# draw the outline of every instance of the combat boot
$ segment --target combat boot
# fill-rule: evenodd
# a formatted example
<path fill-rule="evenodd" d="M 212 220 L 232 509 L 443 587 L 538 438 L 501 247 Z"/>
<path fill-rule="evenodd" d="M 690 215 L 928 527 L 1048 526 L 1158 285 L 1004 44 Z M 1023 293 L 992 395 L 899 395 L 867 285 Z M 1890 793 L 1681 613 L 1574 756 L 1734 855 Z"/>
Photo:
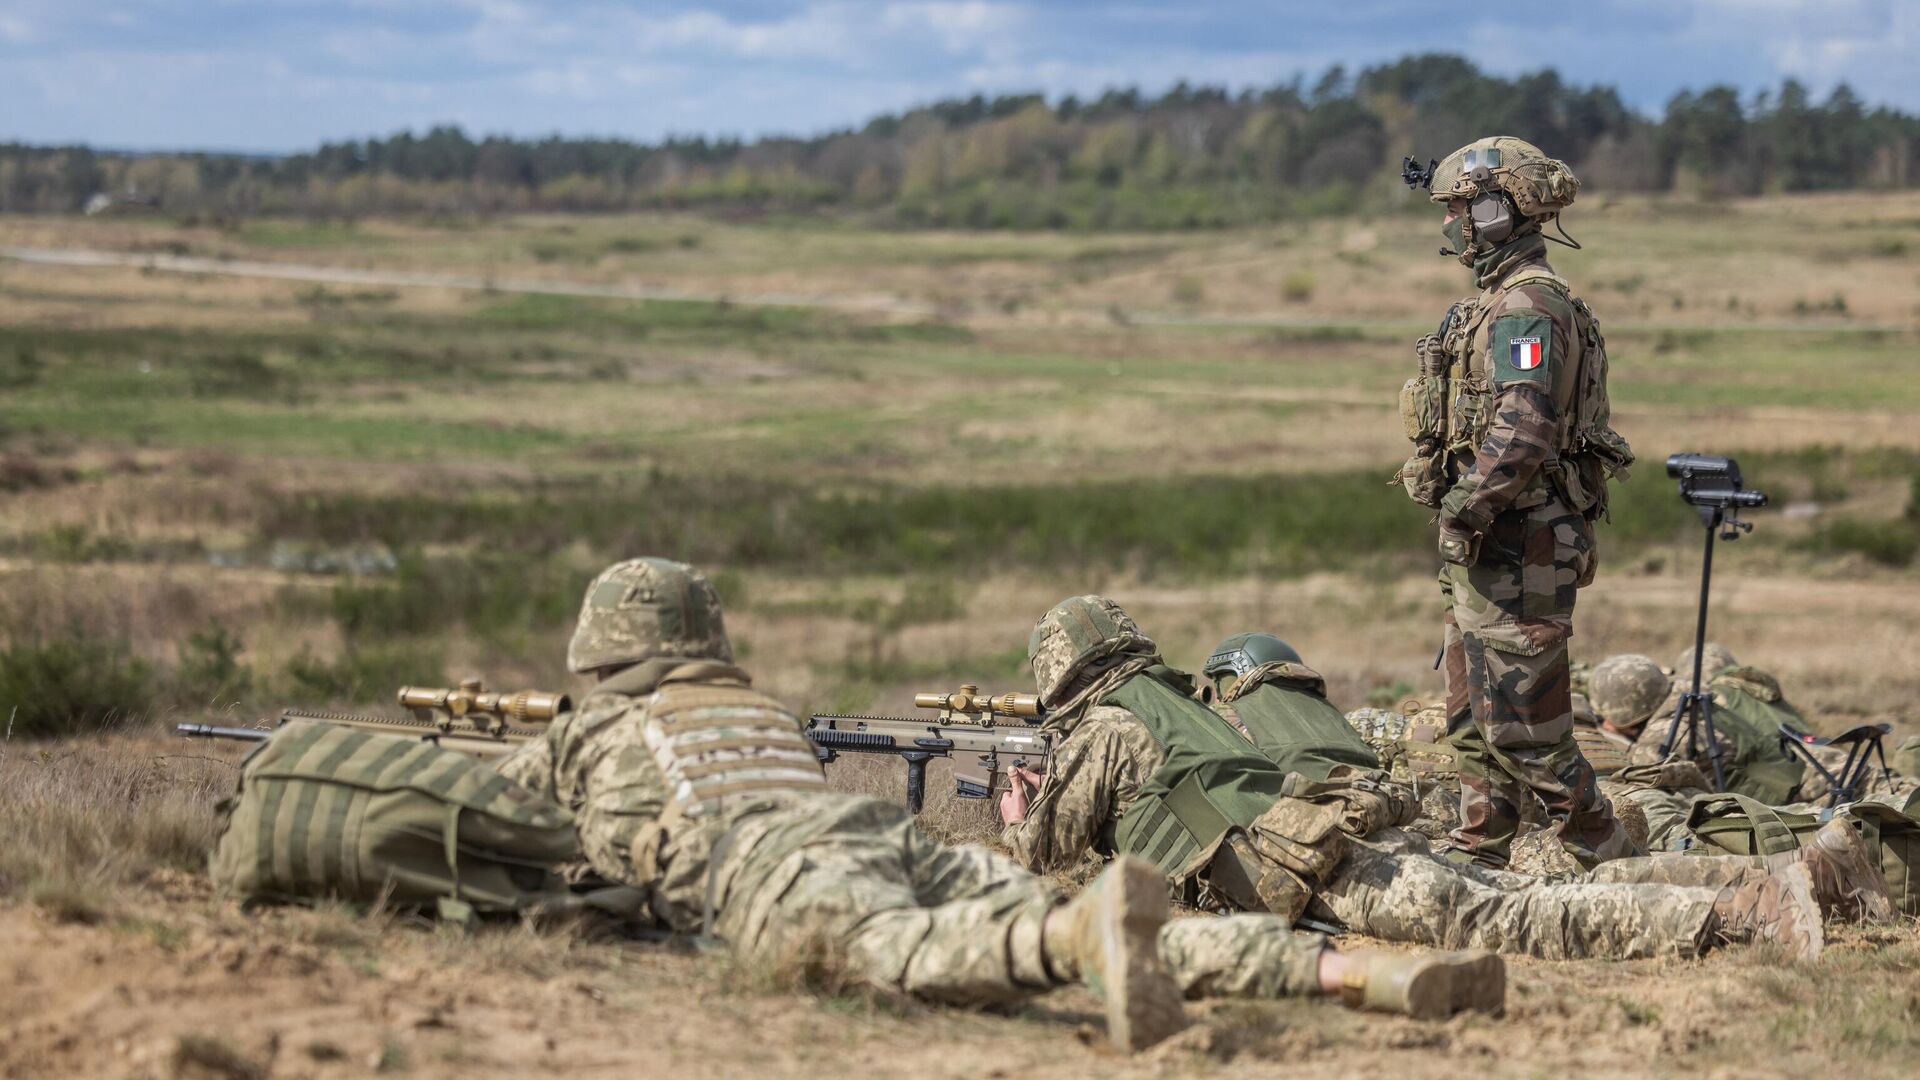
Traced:
<path fill-rule="evenodd" d="M 1773 872 L 1798 862 L 1806 866 L 1812 880 L 1814 896 L 1825 916 L 1879 924 L 1892 920 L 1892 901 L 1887 885 L 1866 841 L 1847 821 L 1835 819 L 1822 826 L 1806 844 L 1795 851 L 1766 856 L 1766 867 Z"/>
<path fill-rule="evenodd" d="M 1352 956 L 1352 964 L 1343 977 L 1342 999 L 1349 1007 L 1432 1020 L 1442 1019 L 1462 1011 L 1497 1013 L 1504 1011 L 1506 980 L 1503 960 L 1489 951 L 1477 950 L 1463 952 L 1414 954 L 1378 953 Z"/>
<path fill-rule="evenodd" d="M 1168 880 L 1154 865 L 1136 857 L 1121 856 L 1076 899 L 1050 913 L 1043 931 L 1043 950 L 1048 968 L 1062 979 L 1079 979 L 1105 1000 L 1110 1043 L 1125 1051 L 1145 1049 L 1186 1027 L 1181 992 L 1160 961 L 1157 935 L 1168 917 Z"/>
<path fill-rule="evenodd" d="M 1713 906 L 1717 932 L 1724 941 L 1735 943 L 1770 941 L 1786 946 L 1796 960 L 1811 961 L 1819 958 L 1824 946 L 1824 933 L 1819 907 L 1813 897 L 1811 874 L 1803 863 L 1796 861 L 1771 873 L 1763 880 L 1724 890 Z"/>

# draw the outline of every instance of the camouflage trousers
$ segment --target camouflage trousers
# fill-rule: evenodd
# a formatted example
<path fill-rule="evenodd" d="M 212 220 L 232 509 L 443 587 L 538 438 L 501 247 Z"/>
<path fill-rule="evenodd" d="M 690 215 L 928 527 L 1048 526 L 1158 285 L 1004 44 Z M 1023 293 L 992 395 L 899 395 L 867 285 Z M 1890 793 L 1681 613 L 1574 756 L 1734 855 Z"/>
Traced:
<path fill-rule="evenodd" d="M 665 838 L 656 858 L 639 851 L 644 876 L 653 883 L 656 911 L 683 932 L 699 929 L 711 904 L 711 932 L 746 962 L 770 966 L 823 961 L 868 984 L 939 1002 L 966 1005 L 1008 1004 L 1059 985 L 1042 952 L 1045 915 L 1064 899 L 1058 888 L 999 853 L 974 845 L 946 846 L 922 834 L 904 808 L 869 797 L 839 793 L 816 795 Z M 1228 919 L 1177 919 L 1163 928 L 1159 946 L 1174 978 L 1190 996 L 1293 996 L 1317 992 L 1317 960 L 1325 939 L 1293 933 L 1286 922 L 1269 914 Z"/>
<path fill-rule="evenodd" d="M 1574 742 L 1571 689 L 1567 650 L 1577 589 L 1591 574 L 1594 556 L 1591 525 L 1556 498 L 1532 509 L 1507 511 L 1494 520 L 1472 565 L 1445 564 L 1440 581 L 1450 604 L 1445 620 L 1444 656 L 1448 740 L 1458 755 L 1462 822 L 1451 839 L 1484 867 L 1506 866 L 1529 793 L 1538 796 L 1559 828 L 1561 845 L 1584 867 L 1634 852 L 1630 840 L 1601 795 L 1592 769 Z"/>
<path fill-rule="evenodd" d="M 1470 866 L 1453 866 L 1432 857 L 1423 838 L 1399 829 L 1384 829 L 1363 840 L 1351 840 L 1343 860 L 1315 890 L 1309 910 L 1369 936 L 1448 949 L 1477 948 L 1554 960 L 1700 956 L 1714 942 L 1712 909 L 1725 881 L 1697 885 L 1658 883 L 1662 868 L 1640 866 L 1619 876 L 1626 881 L 1556 883 L 1546 879 Z M 1723 880 L 1745 872 L 1730 861 L 1709 870 Z M 1713 864 L 1723 860 L 1677 856 L 1673 861 Z"/>
<path fill-rule="evenodd" d="M 1163 961 L 1188 998 L 1219 997 L 1270 999 L 1313 996 L 1319 993 L 1319 957 L 1330 945 L 1324 935 L 1293 931 L 1286 920 L 1268 913 L 1175 918 L 1161 930 L 1160 951 Z"/>

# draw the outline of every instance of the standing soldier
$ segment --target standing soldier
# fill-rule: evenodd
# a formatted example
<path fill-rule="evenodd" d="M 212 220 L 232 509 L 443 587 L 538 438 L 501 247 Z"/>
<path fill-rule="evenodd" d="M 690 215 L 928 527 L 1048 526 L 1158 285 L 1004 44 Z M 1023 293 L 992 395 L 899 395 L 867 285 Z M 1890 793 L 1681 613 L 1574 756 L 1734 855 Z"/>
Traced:
<path fill-rule="evenodd" d="M 1455 858 L 1498 869 L 1508 864 L 1523 801 L 1537 794 L 1559 825 L 1561 844 L 1585 867 L 1632 852 L 1632 846 L 1574 742 L 1567 648 L 1577 590 L 1592 580 L 1596 564 L 1593 523 L 1606 509 L 1606 482 L 1633 460 L 1628 444 L 1609 428 L 1605 346 L 1594 317 L 1546 262 L 1544 227 L 1572 202 L 1579 184 L 1566 165 L 1518 138 L 1496 135 L 1459 148 L 1424 177 L 1433 201 L 1446 207 L 1443 230 L 1457 259 L 1474 271 L 1479 294 L 1452 305 L 1437 331 L 1417 343 L 1421 372 L 1402 389 L 1402 419 L 1417 450 L 1396 478 L 1415 500 L 1438 510 L 1442 589 L 1449 599 L 1444 648 L 1449 739 L 1460 756 L 1463 824 L 1452 834 Z"/>

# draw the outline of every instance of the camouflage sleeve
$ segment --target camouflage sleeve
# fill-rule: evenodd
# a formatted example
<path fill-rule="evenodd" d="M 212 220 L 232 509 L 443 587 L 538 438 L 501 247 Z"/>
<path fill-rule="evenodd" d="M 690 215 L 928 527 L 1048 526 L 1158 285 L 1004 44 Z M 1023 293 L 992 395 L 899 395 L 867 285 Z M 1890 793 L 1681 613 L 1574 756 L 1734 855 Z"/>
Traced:
<path fill-rule="evenodd" d="M 1495 391 L 1490 429 L 1476 452 L 1474 465 L 1442 501 L 1441 513 L 1472 533 L 1486 533 L 1494 519 L 1526 491 L 1553 452 L 1559 414 L 1553 398 L 1554 365 L 1567 363 L 1572 354 L 1573 326 L 1571 306 L 1550 289 L 1528 285 L 1505 295 L 1494 315 L 1487 343 L 1491 352 L 1489 368 Z"/>
<path fill-rule="evenodd" d="M 1531 484 L 1550 451 L 1556 427 L 1553 406 L 1547 394 L 1532 386 L 1504 387 L 1495 398 L 1493 425 L 1478 450 L 1473 468 L 1443 500 L 1442 511 L 1472 533 L 1485 533 L 1496 518 Z"/>
<path fill-rule="evenodd" d="M 529 740 L 498 760 L 494 765 L 495 769 L 510 780 L 548 799 L 558 801 L 559 796 L 554 776 L 554 758 L 553 745 L 559 725 L 565 722 L 563 718 L 549 726 L 537 737 Z"/>
<path fill-rule="evenodd" d="M 585 777 L 576 815 L 576 827 L 583 852 L 596 871 L 609 880 L 629 884 L 639 884 L 631 853 L 633 842 L 645 826 L 659 818 L 665 808 L 666 784 L 649 750 L 637 740 L 624 740 L 597 757 Z M 639 725 L 623 725 L 614 731 L 635 730 Z"/>
<path fill-rule="evenodd" d="M 1093 709 L 1055 750 L 1048 772 L 1029 806 L 1027 819 L 1004 828 L 1001 840 L 1019 862 L 1036 872 L 1047 873 L 1065 869 L 1081 861 L 1089 850 L 1110 842 L 1109 831 L 1165 756 L 1142 724 L 1124 709 L 1101 707 Z"/>

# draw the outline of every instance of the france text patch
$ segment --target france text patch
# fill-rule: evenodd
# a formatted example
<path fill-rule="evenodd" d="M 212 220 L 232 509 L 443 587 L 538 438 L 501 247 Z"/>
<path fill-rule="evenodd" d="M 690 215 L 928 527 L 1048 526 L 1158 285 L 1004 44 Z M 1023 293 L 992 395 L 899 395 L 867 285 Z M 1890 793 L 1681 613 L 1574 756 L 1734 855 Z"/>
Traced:
<path fill-rule="evenodd" d="M 1518 312 L 1497 317 L 1489 337 L 1494 381 L 1496 385 L 1517 381 L 1530 381 L 1544 384 L 1549 382 L 1552 338 L 1552 323 L 1549 317 L 1539 312 Z"/>

